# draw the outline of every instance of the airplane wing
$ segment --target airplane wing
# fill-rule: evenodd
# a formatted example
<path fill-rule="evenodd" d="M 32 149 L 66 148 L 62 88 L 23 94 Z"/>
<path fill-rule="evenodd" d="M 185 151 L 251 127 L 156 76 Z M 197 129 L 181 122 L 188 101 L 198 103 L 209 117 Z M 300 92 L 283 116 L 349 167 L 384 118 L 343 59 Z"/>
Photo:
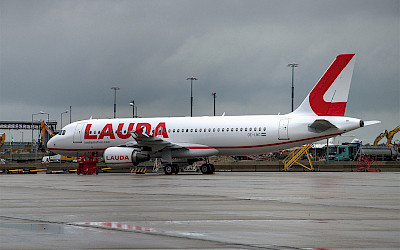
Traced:
<path fill-rule="evenodd" d="M 309 126 L 309 127 L 314 129 L 318 132 L 323 132 L 331 128 L 338 128 L 330 122 L 326 120 L 322 119 L 317 119 L 310 125 Z"/>
<path fill-rule="evenodd" d="M 177 149 L 185 149 L 190 150 L 183 146 L 173 143 L 170 142 L 158 137 L 148 135 L 144 133 L 139 133 L 142 131 L 137 131 L 139 132 L 131 132 L 132 137 L 133 137 L 137 144 L 135 145 L 141 147 L 150 148 L 152 152 L 157 152 L 163 150 L 164 148 Z"/>

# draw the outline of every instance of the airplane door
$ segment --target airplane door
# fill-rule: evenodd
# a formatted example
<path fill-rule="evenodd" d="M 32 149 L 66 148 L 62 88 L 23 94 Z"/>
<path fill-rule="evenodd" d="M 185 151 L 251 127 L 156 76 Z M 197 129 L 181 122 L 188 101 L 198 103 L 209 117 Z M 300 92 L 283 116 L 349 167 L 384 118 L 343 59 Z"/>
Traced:
<path fill-rule="evenodd" d="M 83 128 L 86 123 L 78 123 L 76 126 L 73 137 L 73 143 L 82 143 L 82 140 Z"/>
<path fill-rule="evenodd" d="M 281 140 L 287 140 L 289 139 L 288 134 L 288 129 L 289 119 L 281 119 L 279 123 L 278 135 L 278 139 Z"/>

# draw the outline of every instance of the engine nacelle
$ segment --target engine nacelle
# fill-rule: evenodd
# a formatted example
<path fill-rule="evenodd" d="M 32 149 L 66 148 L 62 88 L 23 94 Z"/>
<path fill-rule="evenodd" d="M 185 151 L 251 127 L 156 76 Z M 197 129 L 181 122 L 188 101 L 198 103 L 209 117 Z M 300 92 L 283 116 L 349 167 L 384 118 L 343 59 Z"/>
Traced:
<path fill-rule="evenodd" d="M 150 155 L 139 150 L 134 148 L 126 147 L 109 147 L 111 148 L 107 148 L 104 152 L 104 157 L 106 165 L 110 167 L 128 167 L 135 166 L 142 162 L 150 160 Z"/>

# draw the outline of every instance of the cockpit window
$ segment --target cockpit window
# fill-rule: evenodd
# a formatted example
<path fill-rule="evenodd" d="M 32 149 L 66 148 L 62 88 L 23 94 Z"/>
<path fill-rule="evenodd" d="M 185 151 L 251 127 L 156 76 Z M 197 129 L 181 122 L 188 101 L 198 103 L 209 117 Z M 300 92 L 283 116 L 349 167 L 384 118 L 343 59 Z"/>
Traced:
<path fill-rule="evenodd" d="M 60 134 L 63 135 L 65 135 L 66 131 L 67 130 L 62 130 Z"/>

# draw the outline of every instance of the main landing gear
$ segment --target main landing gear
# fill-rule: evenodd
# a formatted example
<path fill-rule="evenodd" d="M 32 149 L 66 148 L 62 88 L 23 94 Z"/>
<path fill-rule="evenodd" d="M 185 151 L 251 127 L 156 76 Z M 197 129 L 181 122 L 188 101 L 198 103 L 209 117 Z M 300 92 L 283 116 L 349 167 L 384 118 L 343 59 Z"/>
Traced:
<path fill-rule="evenodd" d="M 164 171 L 166 175 L 178 174 L 179 172 L 179 166 L 176 164 L 168 164 L 164 166 Z M 213 174 L 215 171 L 215 167 L 213 164 L 205 163 L 198 167 L 202 173 L 203 174 Z"/>
<path fill-rule="evenodd" d="M 200 171 L 204 174 L 213 174 L 215 171 L 215 166 L 213 164 L 205 163 L 200 166 Z"/>
<path fill-rule="evenodd" d="M 164 167 L 164 171 L 166 175 L 178 174 L 179 170 L 179 166 L 176 164 L 168 164 Z"/>

